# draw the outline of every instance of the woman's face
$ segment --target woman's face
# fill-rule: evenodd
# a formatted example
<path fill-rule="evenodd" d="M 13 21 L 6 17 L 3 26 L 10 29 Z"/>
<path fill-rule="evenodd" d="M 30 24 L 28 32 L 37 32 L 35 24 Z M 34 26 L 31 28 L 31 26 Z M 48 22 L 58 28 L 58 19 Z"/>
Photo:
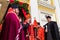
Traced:
<path fill-rule="evenodd" d="M 19 9 L 17 8 L 16 7 L 15 11 L 18 16 L 19 14 Z"/>

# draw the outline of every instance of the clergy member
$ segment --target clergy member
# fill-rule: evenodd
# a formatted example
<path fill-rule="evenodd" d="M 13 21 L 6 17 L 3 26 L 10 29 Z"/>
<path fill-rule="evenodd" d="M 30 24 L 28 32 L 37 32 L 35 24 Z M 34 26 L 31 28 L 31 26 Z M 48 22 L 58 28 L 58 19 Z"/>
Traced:
<path fill-rule="evenodd" d="M 46 16 L 46 18 L 48 22 L 48 24 L 47 22 L 44 26 L 45 30 L 45 40 L 60 40 L 59 37 L 59 32 L 57 24 L 55 21 L 51 21 L 51 16 Z"/>
<path fill-rule="evenodd" d="M 29 40 L 29 32 L 30 22 L 31 18 L 30 20 L 31 17 L 30 14 L 27 14 L 25 19 L 22 25 L 23 25 L 24 34 L 25 36 L 25 40 Z"/>
<path fill-rule="evenodd" d="M 45 40 L 44 37 L 45 39 L 44 34 L 44 29 L 40 24 L 38 21 L 38 25 L 37 29 L 38 27 L 37 38 L 39 40 Z"/>
<path fill-rule="evenodd" d="M 21 27 L 19 26 L 21 26 L 19 22 L 19 18 L 17 13 L 19 12 L 18 5 L 16 4 L 11 5 L 11 9 L 10 7 L 5 17 L 5 19 L 2 27 L 1 38 L 0 36 L 1 39 L 0 40 L 25 40 L 24 35 L 24 31 L 22 29 L 22 31 L 18 29 Z M 21 31 L 21 35 L 20 36 L 20 31 Z"/>

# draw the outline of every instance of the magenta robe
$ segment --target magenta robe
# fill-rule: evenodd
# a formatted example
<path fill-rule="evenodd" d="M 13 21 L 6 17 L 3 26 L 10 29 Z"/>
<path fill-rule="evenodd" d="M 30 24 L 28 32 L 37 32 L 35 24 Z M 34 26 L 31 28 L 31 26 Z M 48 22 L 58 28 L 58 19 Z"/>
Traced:
<path fill-rule="evenodd" d="M 9 13 L 5 18 L 5 20 L 3 24 L 1 35 L 0 39 L 1 38 L 0 40 L 17 40 L 15 39 L 18 33 L 18 30 L 20 26 L 19 20 L 17 18 L 15 14 L 11 13 Z M 25 40 L 24 36 L 24 32 L 22 28 L 21 30 L 21 33 L 19 34 L 20 36 L 19 35 L 19 40 Z"/>

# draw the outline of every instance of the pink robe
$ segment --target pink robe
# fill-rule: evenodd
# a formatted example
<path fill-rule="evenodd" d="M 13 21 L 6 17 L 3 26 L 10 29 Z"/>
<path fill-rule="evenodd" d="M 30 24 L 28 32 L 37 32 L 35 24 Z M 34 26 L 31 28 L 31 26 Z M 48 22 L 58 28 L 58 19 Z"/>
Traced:
<path fill-rule="evenodd" d="M 18 29 L 20 28 L 20 24 L 18 19 L 16 15 L 15 16 L 14 12 L 10 12 L 10 14 L 9 12 L 5 18 L 5 20 L 2 27 L 1 38 L 0 36 L 1 39 L 0 40 L 16 40 L 16 36 L 18 35 Z M 21 29 L 19 35 L 19 40 L 25 40 L 24 36 L 24 32 L 23 29 Z"/>

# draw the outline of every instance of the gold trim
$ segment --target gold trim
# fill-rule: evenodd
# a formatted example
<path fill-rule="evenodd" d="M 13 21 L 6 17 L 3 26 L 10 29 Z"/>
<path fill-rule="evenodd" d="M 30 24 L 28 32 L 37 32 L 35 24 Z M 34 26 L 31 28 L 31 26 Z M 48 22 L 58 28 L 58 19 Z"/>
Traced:
<path fill-rule="evenodd" d="M 55 10 L 56 9 L 52 9 L 42 6 L 38 6 L 38 9 L 45 10 L 49 12 L 53 12 L 54 14 Z"/>

